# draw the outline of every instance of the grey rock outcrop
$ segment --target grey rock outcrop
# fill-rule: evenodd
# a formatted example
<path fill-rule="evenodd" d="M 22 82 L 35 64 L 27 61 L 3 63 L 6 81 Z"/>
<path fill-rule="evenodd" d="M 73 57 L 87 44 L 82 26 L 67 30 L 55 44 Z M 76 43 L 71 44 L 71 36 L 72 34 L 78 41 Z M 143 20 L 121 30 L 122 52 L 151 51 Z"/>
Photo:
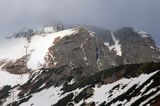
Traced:
<path fill-rule="evenodd" d="M 101 39 L 105 42 L 107 42 L 110 47 L 114 45 L 115 45 L 115 43 L 112 37 L 112 33 L 114 34 L 115 38 L 119 41 L 118 43 L 121 47 L 122 56 L 121 57 L 121 64 L 128 64 L 139 63 L 150 62 L 154 61 L 155 62 L 160 61 L 160 48 L 156 46 L 155 42 L 150 35 L 144 32 L 138 31 L 134 29 L 129 27 L 125 27 L 118 30 L 114 32 L 109 31 L 111 30 L 106 30 L 102 28 L 94 27 L 90 26 L 92 27 L 87 28 L 89 29 L 95 32 L 96 32 L 97 37 Z"/>
<path fill-rule="evenodd" d="M 149 34 L 146 34 L 143 38 L 143 34 L 139 33 L 132 28 L 125 27 L 119 30 L 114 32 L 115 37 L 121 41 L 119 43 L 121 44 L 122 56 L 123 64 L 124 64 L 141 63 L 155 61 L 155 62 L 160 61 L 160 51 L 158 47 L 156 45 L 154 41 Z"/>
<path fill-rule="evenodd" d="M 49 48 L 49 52 L 46 58 L 47 67 L 52 68 L 52 67 L 57 68 L 65 65 L 68 69 L 69 70 L 64 73 L 73 74 L 82 74 L 79 76 L 85 76 L 93 74 L 98 71 L 100 71 L 108 68 L 113 66 L 114 65 L 118 65 L 121 63 L 117 60 L 121 60 L 119 58 L 114 51 L 110 51 L 108 47 L 104 45 L 103 41 L 99 40 L 95 35 L 95 33 L 89 31 L 83 28 L 78 28 L 76 33 L 73 34 L 69 36 L 65 36 L 65 37 L 61 39 L 57 38 L 54 43 L 54 46 L 53 46 Z"/>

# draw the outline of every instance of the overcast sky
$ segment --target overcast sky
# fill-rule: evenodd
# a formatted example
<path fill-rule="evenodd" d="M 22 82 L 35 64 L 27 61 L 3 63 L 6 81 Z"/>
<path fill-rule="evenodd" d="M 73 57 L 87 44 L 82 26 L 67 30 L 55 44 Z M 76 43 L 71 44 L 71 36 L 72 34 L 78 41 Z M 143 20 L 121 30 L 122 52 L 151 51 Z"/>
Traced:
<path fill-rule="evenodd" d="M 7 35 L 9 35 L 23 28 L 36 28 L 36 29 L 46 24 L 58 23 L 71 24 L 81 24 L 94 25 L 106 28 L 106 29 L 110 29 L 115 30 L 122 27 L 127 26 L 128 26 L 140 29 L 145 31 L 151 34 L 158 44 L 160 44 L 160 8 L 160 0 L 0 0 L 0 35 L 1 37 Z"/>

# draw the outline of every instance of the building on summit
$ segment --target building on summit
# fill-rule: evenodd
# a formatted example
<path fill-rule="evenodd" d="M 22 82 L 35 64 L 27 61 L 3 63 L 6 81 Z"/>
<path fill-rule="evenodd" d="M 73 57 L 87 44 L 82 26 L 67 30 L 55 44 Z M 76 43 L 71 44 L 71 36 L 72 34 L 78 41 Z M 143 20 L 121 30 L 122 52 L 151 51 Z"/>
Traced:
<path fill-rule="evenodd" d="M 43 29 L 43 32 L 46 33 L 52 33 L 57 32 L 63 30 L 64 30 L 63 25 L 61 24 L 57 25 L 45 25 Z"/>

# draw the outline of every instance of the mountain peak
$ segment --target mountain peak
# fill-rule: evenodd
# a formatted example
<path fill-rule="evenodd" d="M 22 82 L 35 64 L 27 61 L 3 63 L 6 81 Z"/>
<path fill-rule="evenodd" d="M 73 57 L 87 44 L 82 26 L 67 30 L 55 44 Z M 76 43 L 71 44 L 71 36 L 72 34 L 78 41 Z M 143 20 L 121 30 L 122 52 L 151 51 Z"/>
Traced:
<path fill-rule="evenodd" d="M 147 38 L 151 37 L 148 33 L 141 30 L 135 29 L 134 31 L 139 34 L 142 38 Z"/>
<path fill-rule="evenodd" d="M 117 33 L 118 33 L 122 36 L 123 33 L 126 38 L 128 35 L 128 37 L 131 36 L 139 37 L 144 38 L 151 38 L 150 34 L 147 33 L 147 32 L 137 29 L 130 27 L 124 27 L 120 29 L 114 32 Z M 125 36 L 126 34 L 127 32 L 127 36 Z"/>

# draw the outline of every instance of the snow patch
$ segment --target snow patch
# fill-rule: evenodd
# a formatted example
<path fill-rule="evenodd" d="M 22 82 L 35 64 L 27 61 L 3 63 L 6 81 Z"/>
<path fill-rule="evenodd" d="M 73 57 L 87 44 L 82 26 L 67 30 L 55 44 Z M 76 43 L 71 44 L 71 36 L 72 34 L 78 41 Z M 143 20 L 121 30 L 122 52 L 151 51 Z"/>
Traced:
<path fill-rule="evenodd" d="M 75 80 L 73 79 L 67 84 L 70 85 L 71 85 L 75 83 Z"/>
<path fill-rule="evenodd" d="M 85 60 L 85 61 L 88 66 L 88 61 L 86 51 L 84 47 L 84 46 L 87 42 L 89 39 L 86 39 L 85 41 L 81 43 L 80 47 L 82 50 L 84 55 L 83 60 Z"/>
<path fill-rule="evenodd" d="M 145 102 L 146 104 L 147 102 L 160 94 L 160 91 L 158 92 L 151 97 L 147 100 L 141 103 L 140 106 L 144 106 Z M 149 106 L 149 104 L 146 105 Z"/>
<path fill-rule="evenodd" d="M 89 31 L 91 36 L 94 37 L 95 37 L 96 33 L 91 31 Z"/>
<path fill-rule="evenodd" d="M 137 34 L 141 35 L 142 38 L 146 38 L 149 37 L 149 34 L 141 30 L 136 29 L 134 30 Z"/>
<path fill-rule="evenodd" d="M 83 58 L 86 62 L 87 61 L 87 57 L 86 56 Z"/>
<path fill-rule="evenodd" d="M 98 70 L 101 71 L 102 69 L 101 68 L 102 64 L 99 58 L 98 57 L 97 62 Z"/>
<path fill-rule="evenodd" d="M 8 72 L 0 70 L 0 88 L 6 85 L 11 85 L 12 87 L 18 84 L 22 84 L 28 81 L 29 77 L 29 74 L 17 75 L 8 73 Z"/>
<path fill-rule="evenodd" d="M 119 44 L 119 40 L 115 38 L 114 34 L 112 33 L 111 33 L 113 41 L 114 41 L 114 45 L 110 46 L 108 42 L 105 42 L 104 45 L 108 46 L 110 50 L 114 49 L 115 50 L 117 55 L 122 56 L 121 45 Z"/>
<path fill-rule="evenodd" d="M 156 49 L 152 46 L 150 46 L 151 49 Z"/>
<path fill-rule="evenodd" d="M 85 89 L 85 87 L 80 89 L 77 89 L 71 92 L 63 94 L 64 95 L 61 95 L 63 91 L 61 91 L 62 87 L 62 86 L 58 87 L 52 87 L 48 89 L 45 89 L 38 93 L 32 94 L 32 98 L 30 99 L 26 102 L 21 104 L 20 106 L 31 106 L 29 105 L 33 104 L 33 106 L 50 106 L 55 104 L 61 99 L 71 93 L 73 93 L 75 95 L 79 93 L 84 89 Z"/>

